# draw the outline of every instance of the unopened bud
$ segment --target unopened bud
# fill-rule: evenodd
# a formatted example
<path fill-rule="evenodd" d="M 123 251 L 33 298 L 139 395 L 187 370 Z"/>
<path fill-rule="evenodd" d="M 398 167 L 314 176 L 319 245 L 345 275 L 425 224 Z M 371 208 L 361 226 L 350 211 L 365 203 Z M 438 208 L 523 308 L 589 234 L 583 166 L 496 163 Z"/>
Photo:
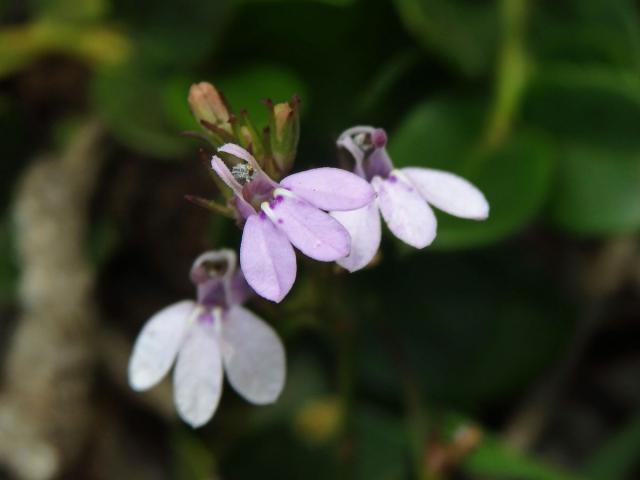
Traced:
<path fill-rule="evenodd" d="M 229 110 L 224 99 L 218 90 L 211 84 L 206 82 L 202 82 L 197 84 L 193 84 L 189 90 L 188 101 L 192 112 L 200 124 L 206 123 L 230 132 L 231 128 L 229 124 L 230 114 Z"/>
<path fill-rule="evenodd" d="M 275 166 L 281 175 L 287 173 L 291 168 L 295 159 L 299 137 L 299 108 L 300 100 L 295 96 L 290 102 L 279 103 L 271 107 L 270 130 L 270 144 Z"/>

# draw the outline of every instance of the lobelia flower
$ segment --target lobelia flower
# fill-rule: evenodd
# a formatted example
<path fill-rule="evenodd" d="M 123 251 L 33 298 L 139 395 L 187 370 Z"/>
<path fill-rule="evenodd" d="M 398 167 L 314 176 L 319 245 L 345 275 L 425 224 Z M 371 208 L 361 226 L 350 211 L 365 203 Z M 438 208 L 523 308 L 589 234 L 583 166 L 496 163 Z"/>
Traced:
<path fill-rule="evenodd" d="M 350 250 L 351 241 L 348 231 L 325 211 L 346 211 L 364 207 L 373 200 L 375 193 L 369 184 L 361 178 L 344 170 L 335 168 L 318 168 L 290 175 L 277 183 L 267 176 L 251 154 L 238 145 L 227 144 L 218 149 L 218 154 L 230 154 L 238 162 L 230 169 L 218 155 L 212 157 L 212 168 L 234 193 L 232 204 L 235 208 L 239 221 L 244 224 L 240 252 L 240 264 L 247 282 L 259 295 L 278 303 L 290 291 L 296 276 L 296 259 L 292 244 L 308 257 L 321 261 L 334 261 L 347 256 Z"/>
<path fill-rule="evenodd" d="M 285 355 L 282 343 L 270 326 L 241 305 L 246 299 L 250 291 L 241 273 L 236 271 L 236 255 L 232 250 L 207 251 L 196 259 L 191 270 L 191 279 L 197 287 L 197 301 L 185 300 L 171 305 L 152 316 L 144 326 L 135 343 L 128 370 L 129 384 L 135 391 L 144 391 L 156 385 L 169 371 L 175 360 L 173 376 L 174 399 L 179 416 L 194 428 L 202 426 L 210 420 L 218 405 L 222 390 L 224 371 L 231 386 L 249 402 L 260 405 L 274 402 L 282 391 L 285 379 Z"/>
<path fill-rule="evenodd" d="M 352 272 L 365 267 L 373 258 L 379 247 L 381 236 L 380 212 L 392 233 L 402 241 L 417 248 L 423 248 L 431 244 L 436 235 L 437 221 L 430 205 L 457 217 L 478 220 L 487 219 L 489 212 L 489 206 L 483 194 L 473 185 L 457 175 L 441 170 L 415 167 L 395 169 L 386 149 L 387 135 L 383 129 L 366 126 L 357 126 L 349 129 L 342 133 L 337 142 L 338 146 L 347 150 L 353 157 L 355 163 L 354 172 L 371 183 L 377 194 L 377 199 L 361 209 L 346 212 L 337 210 L 330 213 L 349 231 L 352 240 L 351 251 L 347 257 L 337 260 L 338 264 Z"/>

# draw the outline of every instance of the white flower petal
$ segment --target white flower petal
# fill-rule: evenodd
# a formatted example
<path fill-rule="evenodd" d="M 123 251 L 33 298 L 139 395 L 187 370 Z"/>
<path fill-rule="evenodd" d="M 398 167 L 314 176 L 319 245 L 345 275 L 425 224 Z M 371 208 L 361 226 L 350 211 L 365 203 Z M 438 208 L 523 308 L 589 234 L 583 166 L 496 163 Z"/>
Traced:
<path fill-rule="evenodd" d="M 350 211 L 336 211 L 329 213 L 344 226 L 351 236 L 351 249 L 348 256 L 336 261 L 342 267 L 352 272 L 362 269 L 372 260 L 379 248 L 381 237 L 381 226 L 379 210 L 376 199 L 368 205 L 359 209 Z"/>
<path fill-rule="evenodd" d="M 387 180 L 382 180 L 379 176 L 373 179 L 372 184 L 378 193 L 378 204 L 383 217 L 393 234 L 406 243 L 417 248 L 423 248 L 431 244 L 436 235 L 437 222 L 434 213 L 417 191 L 399 171 L 393 171 Z"/>
<path fill-rule="evenodd" d="M 202 426 L 210 420 L 218 406 L 222 390 L 223 371 L 221 357 L 217 338 L 212 325 L 204 325 L 198 322 L 189 329 L 179 353 L 174 372 L 174 399 L 178 413 L 183 420 L 195 428 Z"/>
<path fill-rule="evenodd" d="M 284 385 L 286 373 L 286 365 L 284 348 L 281 341 L 275 332 L 269 325 L 245 308 L 238 306 L 233 306 L 225 315 L 221 330 L 222 343 L 221 347 L 227 378 L 235 390 L 246 399 L 255 404 L 266 404 L 274 402 L 280 394 Z"/>
<path fill-rule="evenodd" d="M 132 389 L 140 391 L 150 388 L 159 382 L 169 371 L 179 349 L 188 323 L 188 319 L 195 307 L 195 302 L 186 300 L 169 306 L 154 315 L 144 326 L 136 340 L 130 360 L 128 370 L 129 383 Z"/>
<path fill-rule="evenodd" d="M 482 192 L 464 178 L 449 172 L 439 170 L 415 167 L 417 168 L 405 168 L 401 171 L 406 175 L 422 196 L 428 203 L 445 212 L 458 217 L 470 219 L 483 220 L 489 216 L 489 205 Z"/>

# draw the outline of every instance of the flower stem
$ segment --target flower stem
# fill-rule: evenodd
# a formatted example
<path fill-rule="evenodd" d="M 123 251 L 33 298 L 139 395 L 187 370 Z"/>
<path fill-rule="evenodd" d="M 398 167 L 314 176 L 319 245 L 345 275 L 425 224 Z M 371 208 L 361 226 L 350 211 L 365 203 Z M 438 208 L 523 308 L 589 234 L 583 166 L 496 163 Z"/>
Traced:
<path fill-rule="evenodd" d="M 498 146 L 506 139 L 511 129 L 513 121 L 519 107 L 529 74 L 529 61 L 525 47 L 525 30 L 528 8 L 527 0 L 500 0 L 503 36 L 496 69 L 496 90 L 483 145 L 490 148 Z"/>
<path fill-rule="evenodd" d="M 344 298 L 344 290 L 341 279 L 333 277 L 326 283 L 334 285 L 331 306 L 331 314 L 334 319 L 334 332 L 338 356 L 337 377 L 341 417 L 341 424 L 337 448 L 338 462 L 338 479 L 350 479 L 354 477 L 353 455 L 354 445 L 353 422 L 354 374 L 354 364 L 355 316 L 348 309 L 348 304 Z"/>

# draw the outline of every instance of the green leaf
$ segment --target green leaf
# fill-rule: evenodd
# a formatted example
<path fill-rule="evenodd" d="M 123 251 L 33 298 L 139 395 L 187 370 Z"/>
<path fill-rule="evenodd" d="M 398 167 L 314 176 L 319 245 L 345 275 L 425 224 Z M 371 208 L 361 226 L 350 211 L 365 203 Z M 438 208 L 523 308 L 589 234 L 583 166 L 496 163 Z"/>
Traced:
<path fill-rule="evenodd" d="M 395 0 L 395 4 L 406 27 L 422 45 L 437 52 L 453 63 L 467 75 L 476 76 L 486 71 L 490 66 L 494 57 L 499 29 L 498 25 L 499 21 L 498 2 L 493 1 L 461 0 Z"/>
<path fill-rule="evenodd" d="M 384 249 L 385 256 L 393 256 L 368 273 L 355 296 L 362 307 L 357 317 L 366 319 L 371 328 L 362 329 L 362 348 L 358 360 L 364 382 L 375 391 L 394 397 L 398 395 L 400 373 L 393 367 L 393 358 L 386 350 L 390 347 L 401 351 L 425 397 L 433 402 L 474 409 L 489 402 L 501 402 L 527 385 L 554 361 L 570 334 L 574 313 L 569 305 L 557 294 L 547 273 L 540 270 L 541 259 L 528 246 L 519 250 L 484 251 L 475 253 L 435 254 L 426 252 L 399 259 Z M 379 324 L 385 325 L 388 330 L 375 328 Z"/>
<path fill-rule="evenodd" d="M 640 78 L 635 71 L 614 69 L 596 65 L 559 64 L 541 67 L 532 80 L 524 101 L 522 116 L 527 123 L 546 130 L 561 140 L 579 141 L 586 144 L 615 149 L 631 149 L 640 148 L 640 138 L 637 134 L 637 126 L 640 122 Z"/>
<path fill-rule="evenodd" d="M 562 65 L 543 67 L 534 78 L 524 106 L 523 115 L 525 121 L 549 132 L 560 145 L 557 182 L 549 216 L 555 224 L 576 233 L 590 235 L 632 232 L 640 228 L 640 191 L 637 187 L 640 177 L 640 138 L 637 134 L 637 126 L 640 122 L 640 80 L 635 72 L 607 68 L 600 65 Z"/>
<path fill-rule="evenodd" d="M 587 235 L 601 235 L 631 232 L 640 229 L 640 150 L 632 153 L 624 153 L 609 151 L 581 144 L 570 144 L 563 147 L 559 167 L 559 172 L 555 195 L 550 214 L 553 221 L 559 226 L 575 233 Z"/>
<path fill-rule="evenodd" d="M 200 0 L 184 0 L 179 3 L 169 0 L 140 0 L 133 2 L 126 0 L 113 0 L 115 14 L 124 20 L 130 29 L 130 34 L 137 46 L 140 56 L 145 62 L 157 65 L 164 65 L 174 69 L 178 67 L 192 66 L 203 59 L 212 52 L 226 22 L 230 4 L 229 0 L 204 1 Z"/>
<path fill-rule="evenodd" d="M 168 102 L 162 97 L 166 92 L 166 83 L 171 82 L 154 68 L 133 62 L 113 68 L 103 69 L 95 75 L 92 94 L 96 110 L 118 140 L 132 149 L 142 154 L 151 155 L 161 158 L 172 158 L 186 152 L 192 142 L 179 136 L 181 130 L 175 126 L 175 121 L 166 107 Z M 186 104 L 187 89 L 184 93 L 184 104 Z"/>
<path fill-rule="evenodd" d="M 346 7 L 350 6 L 355 3 L 355 0 L 304 0 L 310 3 L 328 4 L 329 5 L 341 7 Z M 291 0 L 234 0 L 238 4 L 266 3 L 284 3 L 291 2 Z"/>
<path fill-rule="evenodd" d="M 530 44 L 536 58 L 551 61 L 590 62 L 637 68 L 640 64 L 640 29 L 638 25 L 638 9 L 635 0 L 569 0 L 561 2 L 547 2 L 543 7 L 532 10 L 533 18 L 530 37 L 534 39 Z"/>
<path fill-rule="evenodd" d="M 520 452 L 511 449 L 492 437 L 486 437 L 480 444 L 465 460 L 462 466 L 463 470 L 475 477 L 496 479 L 541 480 L 575 480 L 579 478 L 534 459 Z"/>
<path fill-rule="evenodd" d="M 107 12 L 109 5 L 108 0 L 37 0 L 33 2 L 36 15 L 45 18 L 58 21 L 73 22 L 84 21 L 82 22 L 98 20 L 103 17 Z"/>
<path fill-rule="evenodd" d="M 634 418 L 611 437 L 600 450 L 593 455 L 583 470 L 586 477 L 591 480 L 623 480 L 629 478 L 632 471 L 637 465 L 640 452 L 640 414 L 636 414 Z"/>
<path fill-rule="evenodd" d="M 519 133 L 496 151 L 479 150 L 475 141 L 482 132 L 482 111 L 476 103 L 446 100 L 436 100 L 423 103 L 410 113 L 390 138 L 390 152 L 396 167 L 415 166 L 437 168 L 458 173 L 479 187 L 488 199 L 491 209 L 490 216 L 486 221 L 478 222 L 453 218 L 444 214 L 439 214 L 438 235 L 433 247 L 445 249 L 474 247 L 495 242 L 524 228 L 540 210 L 547 197 L 553 172 L 553 150 L 544 137 L 528 132 Z"/>

